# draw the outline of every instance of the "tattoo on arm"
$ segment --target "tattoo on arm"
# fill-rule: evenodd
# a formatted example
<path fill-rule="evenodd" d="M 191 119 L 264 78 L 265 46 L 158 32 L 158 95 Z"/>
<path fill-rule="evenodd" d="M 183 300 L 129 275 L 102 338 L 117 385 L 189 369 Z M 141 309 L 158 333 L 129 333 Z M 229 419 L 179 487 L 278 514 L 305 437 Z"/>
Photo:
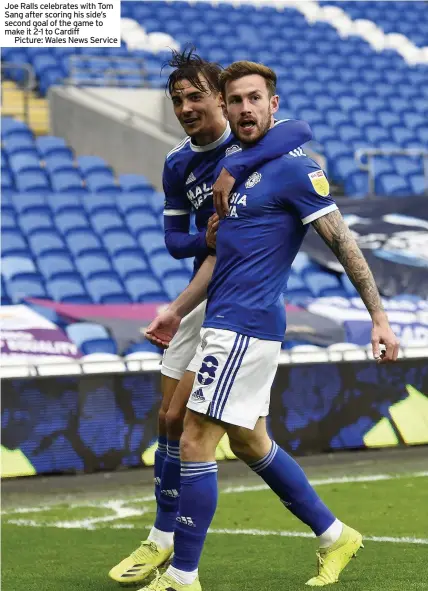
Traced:
<path fill-rule="evenodd" d="M 383 311 L 383 305 L 372 273 L 357 243 L 350 230 L 339 211 L 336 210 L 315 220 L 312 224 L 316 231 L 333 252 L 343 266 L 345 271 L 359 293 L 369 312 L 372 316 L 377 313 Z"/>

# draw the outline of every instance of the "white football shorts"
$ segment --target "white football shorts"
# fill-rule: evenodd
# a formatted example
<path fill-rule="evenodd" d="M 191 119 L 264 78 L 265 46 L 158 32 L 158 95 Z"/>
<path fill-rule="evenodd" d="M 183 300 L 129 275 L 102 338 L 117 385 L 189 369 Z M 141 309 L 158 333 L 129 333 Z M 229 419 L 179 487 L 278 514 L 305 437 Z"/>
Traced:
<path fill-rule="evenodd" d="M 178 331 L 171 341 L 170 345 L 164 352 L 162 362 L 161 373 L 165 376 L 180 380 L 187 369 L 195 373 L 199 367 L 192 364 L 200 338 L 201 327 L 205 317 L 206 305 L 206 299 L 182 320 Z"/>
<path fill-rule="evenodd" d="M 278 365 L 281 348 L 281 343 L 242 335 L 232 331 L 213 328 L 201 328 L 201 339 L 191 366 L 197 368 L 192 393 L 187 405 L 189 409 L 233 425 L 254 429 L 258 419 L 269 414 L 270 397 L 271 389 Z"/>

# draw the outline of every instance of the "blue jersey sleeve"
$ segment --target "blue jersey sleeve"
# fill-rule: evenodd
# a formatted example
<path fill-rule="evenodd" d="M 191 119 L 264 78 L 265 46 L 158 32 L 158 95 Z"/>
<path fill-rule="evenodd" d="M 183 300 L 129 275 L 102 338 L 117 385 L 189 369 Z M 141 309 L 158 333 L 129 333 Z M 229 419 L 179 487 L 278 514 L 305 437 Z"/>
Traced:
<path fill-rule="evenodd" d="M 323 170 L 318 167 L 315 162 L 310 161 L 310 164 L 304 163 L 297 157 L 284 172 L 285 179 L 283 179 L 280 200 L 283 206 L 294 209 L 304 225 L 308 224 L 338 208 L 330 194 L 330 189 L 328 180 Z"/>
<path fill-rule="evenodd" d="M 234 153 L 223 159 L 217 168 L 215 179 L 219 175 L 223 166 L 240 183 L 250 172 L 271 160 L 275 159 L 296 149 L 312 139 L 312 132 L 308 123 L 300 120 L 283 120 L 277 122 L 258 143 L 246 149 Z"/>
<path fill-rule="evenodd" d="M 206 242 L 206 232 L 202 231 L 196 234 L 190 234 L 190 221 L 191 205 L 187 197 L 185 189 L 166 161 L 164 168 L 163 175 L 163 185 L 165 196 L 164 221 L 165 237 L 165 244 L 170 254 L 177 259 L 181 259 L 195 257 L 206 257 L 209 253 L 209 249 Z"/>

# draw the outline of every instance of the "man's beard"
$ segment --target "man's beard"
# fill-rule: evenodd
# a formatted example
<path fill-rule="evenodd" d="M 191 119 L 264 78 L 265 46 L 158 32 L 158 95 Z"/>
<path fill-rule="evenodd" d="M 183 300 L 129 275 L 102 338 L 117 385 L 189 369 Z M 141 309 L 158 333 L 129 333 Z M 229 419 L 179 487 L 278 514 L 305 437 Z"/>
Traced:
<path fill-rule="evenodd" d="M 265 136 L 271 126 L 272 114 L 271 107 L 269 110 L 265 118 L 264 117 L 261 123 L 256 125 L 258 132 L 256 136 L 249 139 L 240 135 L 240 129 L 239 125 L 231 125 L 231 129 L 234 134 L 240 141 L 244 146 L 250 146 L 258 142 L 261 138 Z"/>

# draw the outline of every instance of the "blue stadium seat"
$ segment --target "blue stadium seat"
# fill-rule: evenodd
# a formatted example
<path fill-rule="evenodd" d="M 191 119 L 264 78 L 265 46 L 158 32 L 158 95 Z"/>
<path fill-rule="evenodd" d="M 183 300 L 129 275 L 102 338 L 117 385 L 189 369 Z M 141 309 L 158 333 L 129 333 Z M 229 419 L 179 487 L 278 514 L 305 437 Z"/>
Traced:
<path fill-rule="evenodd" d="M 32 235 L 41 231 L 53 231 L 54 229 L 53 222 L 49 214 L 41 213 L 35 213 L 31 212 L 20 215 L 19 220 L 19 225 L 24 234 L 28 237 Z"/>
<path fill-rule="evenodd" d="M 293 273 L 291 273 L 288 279 L 287 286 L 284 292 L 286 299 L 295 298 L 304 298 L 311 297 L 312 294 L 301 277 Z"/>
<path fill-rule="evenodd" d="M 83 176 L 94 173 L 101 173 L 106 172 L 111 174 L 111 168 L 104 159 L 98 156 L 83 155 L 78 157 L 77 160 L 78 167 L 79 167 Z"/>
<path fill-rule="evenodd" d="M 381 173 L 386 172 L 394 172 L 393 160 L 389 157 L 384 157 L 381 156 L 373 158 L 373 164 L 375 176 L 378 177 Z"/>
<path fill-rule="evenodd" d="M 110 261 L 106 256 L 99 254 L 87 254 L 76 258 L 75 263 L 78 270 L 82 277 L 86 280 L 98 277 L 108 277 L 114 273 Z"/>
<path fill-rule="evenodd" d="M 2 193 L 6 190 L 13 190 L 15 186 L 15 181 L 13 176 L 11 172 L 7 169 L 8 170 L 3 170 L 1 176 L 1 187 Z"/>
<path fill-rule="evenodd" d="M 357 198 L 364 197 L 368 194 L 369 190 L 368 177 L 368 173 L 361 171 L 356 172 L 352 173 L 346 178 L 344 183 L 346 195 Z"/>
<path fill-rule="evenodd" d="M 15 209 L 17 213 L 21 214 L 51 214 L 47 202 L 47 194 L 33 192 L 35 193 L 15 193 L 12 198 Z"/>
<path fill-rule="evenodd" d="M 392 160 L 393 167 L 398 175 L 403 176 L 407 176 L 414 173 L 421 174 L 423 173 L 423 168 L 422 157 L 396 156 Z"/>
<path fill-rule="evenodd" d="M 62 278 L 63 279 L 76 278 L 76 270 L 68 254 L 52 254 L 48 253 L 38 258 L 37 262 L 39 270 L 46 281 Z"/>
<path fill-rule="evenodd" d="M 148 274 L 142 274 L 133 276 L 125 280 L 126 289 L 133 302 L 147 303 L 145 302 L 162 302 L 168 299 L 162 288 L 161 284 L 155 278 Z"/>
<path fill-rule="evenodd" d="M 67 173 L 76 171 L 75 163 L 72 158 L 71 154 L 62 153 L 58 154 L 51 154 L 44 157 L 45 168 L 49 175 L 53 175 L 64 172 Z"/>
<path fill-rule="evenodd" d="M 74 279 L 69 279 L 57 278 L 47 282 L 47 288 L 49 293 L 54 300 L 65 303 L 89 303 L 90 301 L 80 280 Z"/>
<path fill-rule="evenodd" d="M 95 213 L 91 218 L 91 222 L 93 227 L 99 235 L 103 235 L 110 231 L 119 230 L 124 230 L 126 227 L 124 221 L 117 213 L 106 212 Z"/>
<path fill-rule="evenodd" d="M 36 275 L 32 278 L 18 279 L 13 279 L 7 283 L 8 293 L 13 303 L 17 304 L 28 298 L 34 297 L 35 298 L 47 298 L 48 296 L 41 278 Z"/>
<path fill-rule="evenodd" d="M 97 339 L 108 339 L 110 336 L 106 328 L 99 324 L 88 322 L 77 322 L 68 325 L 65 330 L 69 338 L 80 348 L 82 344 L 86 341 Z"/>
<path fill-rule="evenodd" d="M 6 280 L 31 278 L 38 273 L 31 258 L 20 257 L 5 257 L 3 256 L 1 260 L 1 272 Z"/>
<path fill-rule="evenodd" d="M 423 193 L 428 193 L 428 189 L 427 182 L 424 176 L 419 174 L 411 174 L 409 178 L 411 189 L 413 194 L 420 195 L 425 194 Z"/>
<path fill-rule="evenodd" d="M 76 169 L 75 171 L 61 172 L 54 173 L 51 177 L 51 181 L 53 190 L 62 193 L 87 193 L 85 188 L 81 177 Z"/>
<path fill-rule="evenodd" d="M 46 196 L 46 201 L 49 206 L 51 211 L 57 216 L 61 214 L 70 214 L 81 213 L 82 209 L 80 194 L 70 193 L 51 193 Z"/>
<path fill-rule="evenodd" d="M 85 181 L 86 186 L 91 192 L 98 193 L 111 193 L 115 194 L 121 191 L 121 187 L 117 184 L 112 174 L 96 172 L 95 173 L 91 173 L 86 176 Z"/>
<path fill-rule="evenodd" d="M 96 278 L 87 280 L 86 285 L 88 292 L 95 303 L 128 303 L 130 300 L 119 281 L 113 277 L 107 278 Z"/>
<path fill-rule="evenodd" d="M 152 210 L 156 217 L 161 216 L 163 221 L 163 216 L 165 205 L 165 194 L 162 192 L 153 192 L 148 196 L 148 200 L 151 206 Z"/>
<path fill-rule="evenodd" d="M 135 254 L 141 254 L 141 248 L 133 236 L 126 230 L 111 230 L 105 233 L 102 238 L 106 250 L 111 257 L 116 257 L 122 254 L 128 253 Z"/>
<path fill-rule="evenodd" d="M 2 116 L 1 119 L 1 137 L 3 141 L 12 136 L 15 137 L 21 136 L 33 138 L 32 132 L 29 128 L 24 122 L 17 120 L 12 117 Z"/>
<path fill-rule="evenodd" d="M 56 231 L 45 231 L 41 232 L 38 232 L 29 237 L 29 242 L 33 255 L 37 257 L 40 257 L 47 254 L 58 254 L 63 255 L 67 254 L 67 248 L 63 240 Z"/>
<path fill-rule="evenodd" d="M 386 140 L 390 139 L 390 135 L 387 130 L 382 127 L 378 125 L 370 125 L 364 128 L 364 135 L 368 141 L 374 145 L 378 145 L 381 140 Z"/>
<path fill-rule="evenodd" d="M 58 214 L 55 218 L 55 223 L 57 228 L 65 238 L 71 232 L 78 230 L 84 230 L 89 231 L 90 227 L 89 222 L 87 218 L 83 213 L 79 212 L 72 212 L 66 211 Z"/>
<path fill-rule="evenodd" d="M 15 138 L 13 135 L 3 142 L 3 147 L 9 158 L 15 154 L 38 154 L 35 148 L 34 141 L 29 137 L 21 137 Z"/>
<path fill-rule="evenodd" d="M 104 353 L 116 355 L 118 354 L 118 350 L 116 342 L 110 338 L 108 339 L 95 339 L 88 341 L 84 342 L 81 347 L 81 350 L 84 355 L 89 355 L 95 353 Z"/>
<path fill-rule="evenodd" d="M 22 236 L 21 233 L 16 230 L 3 230 L 1 238 L 2 256 L 28 256 L 29 250 L 26 242 Z"/>
<path fill-rule="evenodd" d="M 189 281 L 188 272 L 184 268 L 181 261 L 176 259 L 172 258 L 170 254 L 166 252 L 159 252 L 150 256 L 149 263 L 155 277 L 156 277 L 161 281 L 170 274 L 173 273 L 178 272 L 186 276 Z"/>
<path fill-rule="evenodd" d="M 139 234 L 138 241 L 147 257 L 151 256 L 157 252 L 166 252 L 166 250 L 163 232 L 145 231 Z"/>
<path fill-rule="evenodd" d="M 416 131 L 418 140 L 420 141 L 422 145 L 426 147 L 428 144 L 428 126 L 422 126 L 424 127 L 419 127 Z M 428 97 L 427 95 L 427 99 L 428 101 Z"/>
<path fill-rule="evenodd" d="M 141 192 L 129 193 L 122 193 L 117 201 L 117 205 L 122 214 L 126 216 L 134 212 L 139 212 L 146 211 L 151 209 L 151 199 L 148 197 L 151 193 L 151 189 L 150 192 L 145 191 Z"/>
<path fill-rule="evenodd" d="M 362 139 L 363 135 L 361 129 L 356 126 L 352 124 L 343 124 L 345 125 L 340 125 L 337 131 L 340 138 L 344 143 L 348 143 L 357 140 Z"/>
<path fill-rule="evenodd" d="M 415 139 L 415 133 L 402 126 L 392 126 L 391 129 L 391 134 L 393 141 L 397 143 L 399 146 L 404 147 L 407 142 Z"/>
<path fill-rule="evenodd" d="M 144 257 L 140 254 L 129 254 L 125 252 L 114 257 L 113 262 L 113 266 L 120 277 L 124 280 L 129 278 L 136 274 L 143 273 L 147 272 L 149 268 L 147 262 Z"/>
<path fill-rule="evenodd" d="M 337 295 L 342 290 L 340 282 L 336 276 L 329 273 L 321 272 L 314 273 L 309 273 L 305 275 L 305 281 L 312 294 L 316 297 L 321 297 L 333 295 Z"/>
<path fill-rule="evenodd" d="M 148 179 L 142 175 L 132 174 L 120 174 L 119 177 L 119 182 L 123 190 L 123 191 L 132 192 L 148 190 L 153 190 L 152 186 Z"/>
<path fill-rule="evenodd" d="M 74 258 L 86 254 L 103 254 L 103 249 L 99 238 L 90 230 L 84 230 L 74 230 L 69 232 L 66 237 L 66 240 L 69 250 Z"/>
<path fill-rule="evenodd" d="M 27 172 L 37 172 L 41 171 L 41 164 L 39 158 L 33 153 L 16 153 L 10 155 L 9 160 L 9 164 L 10 168 L 14 175 Z"/>
<path fill-rule="evenodd" d="M 38 192 L 43 191 L 50 192 L 50 186 L 49 181 L 45 173 L 41 170 L 38 172 L 23 172 L 18 175 L 15 180 L 17 189 L 23 192 Z"/>
<path fill-rule="evenodd" d="M 189 278 L 187 274 L 171 274 L 164 278 L 162 283 L 165 291 L 167 295 L 171 301 L 175 299 L 188 285 L 189 281 Z"/>
<path fill-rule="evenodd" d="M 94 194 L 90 193 L 83 200 L 83 206 L 88 216 L 91 216 L 100 213 L 110 214 L 117 215 L 118 211 L 117 210 L 118 208 L 114 194 L 102 193 Z"/>
<path fill-rule="evenodd" d="M 340 277 L 340 281 L 343 288 L 345 292 L 347 297 L 358 297 L 359 294 L 347 275 L 344 272 Z"/>
<path fill-rule="evenodd" d="M 338 157 L 334 163 L 333 161 L 334 172 L 334 176 L 341 181 L 344 181 L 348 176 L 350 174 L 358 170 L 358 166 L 356 161 L 354 157 L 350 156 Z"/>
<path fill-rule="evenodd" d="M 17 222 L 14 214 L 9 211 L 5 211 L 2 207 L 1 218 L 1 230 L 16 230 L 17 228 Z"/>
<path fill-rule="evenodd" d="M 405 196 L 410 194 L 411 188 L 408 182 L 403 178 L 395 174 L 385 173 L 381 174 L 377 180 L 377 191 L 379 195 L 392 196 Z"/>
<path fill-rule="evenodd" d="M 158 231 L 160 230 L 158 219 L 154 214 L 147 210 L 139 211 L 134 211 L 126 216 L 126 221 L 127 225 L 131 230 L 136 237 L 142 232 L 145 232 L 153 230 Z"/>
<path fill-rule="evenodd" d="M 39 152 L 43 157 L 51 156 L 55 155 L 57 156 L 62 155 L 66 157 L 71 157 L 73 160 L 73 154 L 70 148 L 66 144 L 65 140 L 62 138 L 50 136 L 41 136 L 36 139 L 36 145 Z"/>

